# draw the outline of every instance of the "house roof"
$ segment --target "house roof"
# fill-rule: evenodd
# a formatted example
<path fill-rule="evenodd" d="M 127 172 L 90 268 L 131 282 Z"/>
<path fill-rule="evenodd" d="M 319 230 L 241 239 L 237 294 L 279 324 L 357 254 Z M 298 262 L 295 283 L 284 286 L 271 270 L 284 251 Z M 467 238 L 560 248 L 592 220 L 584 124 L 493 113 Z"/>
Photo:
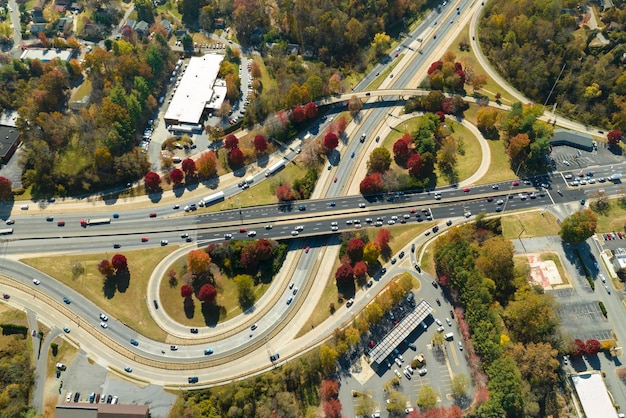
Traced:
<path fill-rule="evenodd" d="M 14 127 L 10 126 L 0 125 L 0 158 L 4 159 L 15 142 L 19 139 L 20 135 L 19 131 Z"/>
<path fill-rule="evenodd" d="M 587 372 L 571 376 L 577 394 L 586 416 L 591 417 L 617 418 L 617 413 L 609 395 L 603 378 L 600 372 L 595 371 L 591 372 Z"/>

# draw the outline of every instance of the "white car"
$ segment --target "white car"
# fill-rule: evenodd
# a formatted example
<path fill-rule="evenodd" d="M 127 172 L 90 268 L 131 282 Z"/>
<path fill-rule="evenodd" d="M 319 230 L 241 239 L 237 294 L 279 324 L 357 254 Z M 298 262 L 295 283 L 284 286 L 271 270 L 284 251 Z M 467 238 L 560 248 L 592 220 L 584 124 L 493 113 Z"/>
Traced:
<path fill-rule="evenodd" d="M 435 319 L 436 324 L 440 326 L 442 326 L 442 322 L 438 319 Z"/>
<path fill-rule="evenodd" d="M 37 279 L 33 279 L 33 283 L 36 285 L 39 285 L 40 283 L 41 282 Z"/>
<path fill-rule="evenodd" d="M 100 312 L 99 318 L 103 321 L 105 322 L 108 321 L 108 317 L 105 314 L 101 313 Z"/>
<path fill-rule="evenodd" d="M 257 232 L 256 234 L 256 231 L 248 231 L 247 235 L 248 237 L 252 237 L 256 236 Z"/>
<path fill-rule="evenodd" d="M 100 326 L 104 329 L 106 329 L 108 326 L 106 322 L 100 322 Z"/>
<path fill-rule="evenodd" d="M 291 231 L 291 235 L 294 236 L 296 236 L 300 233 L 296 230 L 292 230 L 294 231 Z"/>

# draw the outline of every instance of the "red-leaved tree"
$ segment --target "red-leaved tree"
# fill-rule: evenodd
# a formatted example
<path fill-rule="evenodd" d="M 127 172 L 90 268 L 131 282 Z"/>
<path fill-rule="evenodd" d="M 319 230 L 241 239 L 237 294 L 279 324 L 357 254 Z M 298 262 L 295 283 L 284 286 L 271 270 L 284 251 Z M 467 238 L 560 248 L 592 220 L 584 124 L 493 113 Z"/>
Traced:
<path fill-rule="evenodd" d="M 578 358 L 583 356 L 586 352 L 586 346 L 584 342 L 580 339 L 575 339 L 571 344 L 571 349 L 570 353 L 572 357 L 576 357 Z"/>
<path fill-rule="evenodd" d="M 364 243 L 361 239 L 353 238 L 349 240 L 346 248 L 346 252 L 353 263 L 363 260 L 363 255 Z"/>
<path fill-rule="evenodd" d="M 273 255 L 273 249 L 272 245 L 270 241 L 264 238 L 261 238 L 256 241 L 255 248 L 256 256 L 259 261 L 263 261 L 271 259 Z"/>
<path fill-rule="evenodd" d="M 339 386 L 337 381 L 333 379 L 326 379 L 321 382 L 320 387 L 320 395 L 322 400 L 325 401 L 330 399 L 337 398 L 339 393 Z"/>
<path fill-rule="evenodd" d="M 8 201 L 13 199 L 12 186 L 12 182 L 8 178 L 0 176 L 0 201 Z"/>
<path fill-rule="evenodd" d="M 110 261 L 105 259 L 100 262 L 97 267 L 99 272 L 106 277 L 110 277 L 114 275 L 115 271 L 114 267 Z"/>
<path fill-rule="evenodd" d="M 318 109 L 315 103 L 311 102 L 310 102 L 305 105 L 304 110 L 305 114 L 308 119 L 313 119 L 317 116 L 318 110 Z"/>
<path fill-rule="evenodd" d="M 201 287 L 199 292 L 198 293 L 198 298 L 201 302 L 205 302 L 210 304 L 214 302 L 217 294 L 215 287 L 210 284 L 206 284 Z"/>
<path fill-rule="evenodd" d="M 365 262 L 363 261 L 359 261 L 354 265 L 353 270 L 354 276 L 358 278 L 362 278 L 366 276 L 367 270 L 367 266 Z"/>
<path fill-rule="evenodd" d="M 381 173 L 376 172 L 368 175 L 361 181 L 360 186 L 360 192 L 365 195 L 378 193 L 382 191 L 384 184 L 383 179 Z"/>
<path fill-rule="evenodd" d="M 235 148 L 230 151 L 229 156 L 230 164 L 235 166 L 239 166 L 243 164 L 245 157 L 242 151 L 238 148 Z"/>
<path fill-rule="evenodd" d="M 609 146 L 614 147 L 618 145 L 622 139 L 623 134 L 621 130 L 612 130 L 607 133 L 607 137 L 608 143 Z"/>
<path fill-rule="evenodd" d="M 601 350 L 601 346 L 600 342 L 596 339 L 590 339 L 585 342 L 585 352 L 588 356 L 592 356 L 597 354 Z"/>
<path fill-rule="evenodd" d="M 181 291 L 181 296 L 184 298 L 188 298 L 192 296 L 193 292 L 193 288 L 190 286 L 186 284 L 182 286 L 181 285 L 180 293 Z"/>
<path fill-rule="evenodd" d="M 175 185 L 181 184 L 184 178 L 184 174 L 182 170 L 177 168 L 175 168 L 169 173 L 169 177 L 172 183 Z"/>
<path fill-rule="evenodd" d="M 409 146 L 411 142 L 403 137 L 395 142 L 393 146 L 394 157 L 397 162 L 401 164 L 405 164 L 410 154 L 410 150 Z"/>
<path fill-rule="evenodd" d="M 381 250 L 390 248 L 389 247 L 389 243 L 391 238 L 391 236 L 390 232 L 386 229 L 380 229 L 376 237 L 375 242 Z"/>
<path fill-rule="evenodd" d="M 234 135 L 232 134 L 228 134 L 224 140 L 224 148 L 229 151 L 230 151 L 238 147 L 239 142 L 238 138 Z"/>
<path fill-rule="evenodd" d="M 325 414 L 325 418 L 341 418 L 342 414 L 341 415 L 342 407 L 341 402 L 337 399 L 329 399 L 331 400 L 324 401 L 322 406 Z"/>
<path fill-rule="evenodd" d="M 290 201 L 295 199 L 294 194 L 291 185 L 287 183 L 284 183 L 277 187 L 275 192 L 277 197 L 280 201 Z"/>
<path fill-rule="evenodd" d="M 299 105 L 292 110 L 291 114 L 291 118 L 294 123 L 298 124 L 302 122 L 306 117 L 303 107 Z"/>
<path fill-rule="evenodd" d="M 345 263 L 338 268 L 335 274 L 337 286 L 339 287 L 343 287 L 351 285 L 354 283 L 354 278 L 353 269 L 351 265 L 347 263 Z"/>
<path fill-rule="evenodd" d="M 196 171 L 196 165 L 194 160 L 190 158 L 187 158 L 182 161 L 181 167 L 186 176 L 191 176 L 195 175 Z"/>
<path fill-rule="evenodd" d="M 268 143 L 266 138 L 262 135 L 257 135 L 254 137 L 253 144 L 256 152 L 258 153 L 262 153 L 266 151 L 268 147 Z"/>
<path fill-rule="evenodd" d="M 338 145 L 338 136 L 333 132 L 328 132 L 324 137 L 323 143 L 324 147 L 328 150 L 334 150 Z"/>
<path fill-rule="evenodd" d="M 159 175 L 155 172 L 151 171 L 146 174 L 144 178 L 145 185 L 147 189 L 152 190 L 156 190 L 160 189 L 161 179 Z"/>
<path fill-rule="evenodd" d="M 423 161 L 421 155 L 414 153 L 409 158 L 407 162 L 407 167 L 409 171 L 409 174 L 415 177 L 419 177 L 423 165 L 422 163 Z"/>
<path fill-rule="evenodd" d="M 122 271 L 127 270 L 128 266 L 127 259 L 124 255 L 120 254 L 115 254 L 112 258 L 111 263 L 113 267 L 116 271 Z"/>

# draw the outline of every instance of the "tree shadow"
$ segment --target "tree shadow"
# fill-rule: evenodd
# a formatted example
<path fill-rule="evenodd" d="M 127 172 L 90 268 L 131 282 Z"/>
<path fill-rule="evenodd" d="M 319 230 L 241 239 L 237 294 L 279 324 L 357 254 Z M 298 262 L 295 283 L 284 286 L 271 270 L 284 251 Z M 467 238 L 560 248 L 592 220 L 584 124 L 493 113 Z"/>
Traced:
<path fill-rule="evenodd" d="M 103 293 L 106 299 L 111 299 L 114 297 L 116 289 L 116 282 L 114 276 L 105 278 L 103 285 Z"/>
<path fill-rule="evenodd" d="M 222 306 L 214 304 L 202 303 L 201 306 L 201 310 L 204 320 L 206 326 L 215 327 L 218 323 L 221 315 L 226 314 L 225 310 Z"/>
<path fill-rule="evenodd" d="M 118 271 L 115 276 L 116 286 L 117 284 L 117 290 L 121 293 L 125 293 L 129 286 L 130 282 L 130 273 L 128 269 L 120 271 Z"/>
<path fill-rule="evenodd" d="M 179 198 L 183 195 L 185 191 L 185 187 L 181 185 L 180 185 L 173 187 L 173 189 L 172 190 L 175 196 L 175 197 Z"/>
<path fill-rule="evenodd" d="M 191 319 L 194 317 L 195 311 L 195 305 L 194 300 L 190 297 L 188 297 L 184 299 L 183 303 L 184 311 L 186 318 Z"/>
<path fill-rule="evenodd" d="M 354 282 L 352 283 L 344 286 L 338 287 L 338 294 L 342 294 L 345 298 L 349 298 L 347 299 L 354 297 L 354 296 L 356 292 L 356 287 Z"/>
<path fill-rule="evenodd" d="M 194 178 L 190 178 L 190 181 L 185 180 L 185 189 L 188 191 L 193 191 L 197 189 L 199 184 L 196 176 L 192 177 Z"/>
<path fill-rule="evenodd" d="M 150 200 L 152 203 L 156 203 L 160 202 L 163 196 L 163 192 L 161 189 L 160 191 L 149 193 L 148 196 Z"/>

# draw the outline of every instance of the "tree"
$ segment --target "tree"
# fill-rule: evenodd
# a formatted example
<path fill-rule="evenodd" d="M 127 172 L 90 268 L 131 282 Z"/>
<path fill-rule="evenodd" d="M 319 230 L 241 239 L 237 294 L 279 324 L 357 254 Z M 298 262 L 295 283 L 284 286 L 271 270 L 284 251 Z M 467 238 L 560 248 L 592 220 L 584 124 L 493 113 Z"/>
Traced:
<path fill-rule="evenodd" d="M 277 197 L 279 201 L 290 201 L 295 199 L 295 197 L 291 185 L 287 183 L 284 183 L 277 187 L 275 192 Z"/>
<path fill-rule="evenodd" d="M 12 182 L 8 179 L 4 177 L 0 176 L 0 201 L 8 201 L 13 199 L 12 186 Z"/>
<path fill-rule="evenodd" d="M 538 388 L 540 392 L 549 393 L 545 388 L 551 387 L 557 381 L 558 377 L 557 371 L 560 366 L 558 358 L 558 350 L 554 349 L 550 343 L 534 343 L 532 342 L 527 344 L 517 343 L 510 346 L 508 351 L 517 364 L 523 380 L 528 382 L 533 389 Z"/>
<path fill-rule="evenodd" d="M 597 225 L 598 218 L 590 209 L 584 209 L 586 210 L 576 212 L 562 221 L 559 233 L 563 241 L 571 243 L 579 243 L 584 241 L 594 235 Z"/>
<path fill-rule="evenodd" d="M 367 163 L 368 173 L 378 172 L 382 173 L 388 170 L 391 164 L 391 156 L 388 150 L 382 147 L 378 147 L 373 150 Z"/>
<path fill-rule="evenodd" d="M 472 78 L 471 83 L 473 87 L 473 91 L 475 92 L 481 90 L 487 83 L 487 78 L 486 74 L 474 74 Z"/>
<path fill-rule="evenodd" d="M 181 166 L 182 170 L 185 174 L 186 178 L 187 177 L 195 175 L 196 171 L 196 164 L 194 160 L 190 158 L 185 158 L 182 162 Z"/>
<path fill-rule="evenodd" d="M 320 385 L 320 395 L 322 400 L 325 401 L 333 398 L 337 398 L 339 393 L 339 386 L 337 381 L 333 379 L 323 379 Z"/>
<path fill-rule="evenodd" d="M 422 386 L 418 392 L 418 395 L 416 403 L 421 408 L 427 410 L 435 407 L 437 402 L 437 395 L 433 388 L 429 386 Z"/>
<path fill-rule="evenodd" d="M 468 386 L 470 382 L 468 377 L 464 374 L 457 374 L 452 378 L 451 385 L 453 395 L 457 398 L 466 396 Z"/>
<path fill-rule="evenodd" d="M 268 240 L 264 238 L 261 238 L 256 241 L 255 246 L 255 250 L 256 256 L 258 260 L 263 261 L 270 260 L 273 255 L 273 251 L 272 243 Z"/>
<path fill-rule="evenodd" d="M 407 161 L 409 157 L 410 153 L 410 149 L 409 147 L 410 141 L 403 137 L 399 139 L 394 143 L 393 148 L 394 157 L 398 164 L 404 165 Z"/>
<path fill-rule="evenodd" d="M 373 40 L 371 44 L 375 53 L 376 57 L 380 57 L 385 54 L 388 49 L 390 48 L 391 44 L 391 37 L 384 32 L 380 32 L 375 34 Z"/>
<path fill-rule="evenodd" d="M 346 248 L 346 252 L 350 258 L 350 260 L 354 263 L 363 259 L 364 244 L 362 240 L 357 238 L 353 238 L 349 240 Z"/>
<path fill-rule="evenodd" d="M 414 177 L 419 177 L 421 173 L 423 165 L 423 162 L 422 158 L 419 154 L 415 153 L 409 157 L 407 164 L 407 167 L 410 175 Z"/>
<path fill-rule="evenodd" d="M 245 157 L 242 151 L 238 148 L 235 148 L 230 151 L 229 156 L 229 160 L 231 165 L 234 166 L 240 166 L 244 163 Z"/>
<path fill-rule="evenodd" d="M 348 108 L 351 113 L 353 117 L 357 115 L 363 107 L 363 102 L 356 96 L 352 96 L 349 100 L 348 104 Z"/>
<path fill-rule="evenodd" d="M 217 166 L 217 160 L 215 154 L 212 152 L 205 152 L 198 158 L 196 162 L 196 166 L 198 174 L 204 178 L 209 178 L 215 175 Z"/>
<path fill-rule="evenodd" d="M 590 339 L 585 342 L 585 352 L 588 356 L 592 356 L 597 354 L 597 353 L 601 351 L 601 345 L 599 341 L 595 339 Z"/>
<path fill-rule="evenodd" d="M 268 144 L 267 140 L 264 136 L 259 134 L 254 137 L 253 144 L 256 152 L 259 153 L 263 153 L 267 150 L 268 146 Z"/>
<path fill-rule="evenodd" d="M 314 102 L 310 102 L 305 105 L 304 109 L 305 115 L 307 119 L 313 119 L 317 116 L 318 110 L 317 106 Z"/>
<path fill-rule="evenodd" d="M 490 107 L 485 106 L 478 109 L 476 113 L 477 126 L 481 131 L 486 132 L 494 128 L 497 120 L 498 113 L 497 109 Z"/>
<path fill-rule="evenodd" d="M 364 261 L 359 261 L 354 265 L 353 272 L 354 276 L 360 278 L 364 278 L 367 273 L 367 266 Z"/>
<path fill-rule="evenodd" d="M 182 170 L 177 168 L 175 168 L 169 173 L 169 177 L 173 184 L 176 185 L 181 184 L 184 178 L 184 174 Z"/>
<path fill-rule="evenodd" d="M 100 262 L 97 267 L 99 272 L 106 277 L 110 277 L 114 275 L 115 271 L 114 267 L 110 261 L 105 259 Z"/>
<path fill-rule="evenodd" d="M 116 271 L 122 271 L 127 270 L 128 266 L 127 262 L 127 258 L 124 255 L 120 254 L 115 254 L 112 258 L 111 263 L 113 267 Z"/>
<path fill-rule="evenodd" d="M 228 134 L 224 140 L 224 148 L 229 151 L 234 150 L 232 149 L 238 148 L 239 141 L 237 137 L 232 134 Z"/>
<path fill-rule="evenodd" d="M 353 269 L 351 265 L 347 263 L 340 265 L 335 274 L 337 286 L 341 288 L 348 286 L 353 285 L 354 279 Z"/>
<path fill-rule="evenodd" d="M 524 397 L 523 384 L 520 374 L 513 359 L 508 356 L 504 356 L 495 360 L 487 370 L 489 381 L 488 386 L 490 398 L 478 409 L 490 413 L 486 416 L 499 416 L 516 417 L 523 416 Z M 504 412 L 494 415 L 496 411 Z M 484 414 L 478 414 L 484 417 Z"/>
<path fill-rule="evenodd" d="M 528 135 L 524 133 L 521 133 L 514 136 L 509 139 L 509 144 L 507 148 L 507 154 L 511 160 L 516 160 L 520 157 L 524 156 L 524 152 L 530 144 L 530 139 Z"/>
<path fill-rule="evenodd" d="M 217 289 L 216 291 L 215 287 L 210 284 L 204 284 L 200 289 L 198 293 L 198 298 L 201 302 L 211 304 L 214 302 L 217 294 Z"/>
<path fill-rule="evenodd" d="M 324 412 L 326 418 L 341 418 L 342 405 L 339 399 L 329 399 L 331 400 L 324 401 L 322 405 Z"/>
<path fill-rule="evenodd" d="M 360 192 L 365 195 L 374 194 L 378 193 L 382 191 L 384 186 L 383 177 L 381 173 L 375 172 L 370 175 L 366 175 L 366 176 L 360 183 Z"/>
<path fill-rule="evenodd" d="M 623 382 L 626 378 L 626 366 L 620 366 L 615 369 L 616 374 Z"/>
<path fill-rule="evenodd" d="M 576 338 L 578 339 L 573 340 L 570 346 L 570 354 L 572 357 L 579 358 L 583 356 L 585 354 L 586 350 L 586 346 L 584 342 L 580 339 Z"/>
<path fill-rule="evenodd" d="M 369 242 L 364 246 L 363 253 L 363 261 L 368 262 L 366 263 L 371 263 L 376 261 L 380 255 L 380 247 L 374 242 Z"/>
<path fill-rule="evenodd" d="M 320 348 L 320 364 L 322 371 L 323 375 L 327 376 L 333 374 L 336 370 L 336 362 L 339 355 L 336 350 L 324 344 Z"/>
<path fill-rule="evenodd" d="M 537 292 L 531 288 L 525 287 L 515 292 L 514 300 L 508 304 L 504 312 L 504 318 L 508 328 L 515 336 L 517 341 L 526 343 L 530 342 L 549 341 L 554 335 L 557 329 L 558 323 L 558 318 L 555 308 L 555 301 L 551 295 Z"/>
<path fill-rule="evenodd" d="M 245 274 L 240 274 L 233 279 L 236 285 L 238 293 L 238 298 L 240 306 L 244 308 L 248 307 L 253 305 L 255 300 L 254 285 L 254 281 L 251 275 Z"/>
<path fill-rule="evenodd" d="M 186 284 L 182 286 L 181 287 L 180 291 L 181 293 L 181 297 L 186 298 L 188 298 L 192 296 L 193 292 L 193 288 L 190 286 Z"/>
<path fill-rule="evenodd" d="M 160 188 L 161 180 L 160 176 L 156 173 L 152 171 L 150 171 L 145 175 L 144 179 L 145 185 L 147 189 L 152 191 L 159 190 Z"/>
<path fill-rule="evenodd" d="M 190 251 L 187 256 L 187 262 L 189 270 L 194 274 L 202 273 L 207 271 L 211 262 L 211 258 L 207 252 L 203 249 L 199 249 Z"/>
<path fill-rule="evenodd" d="M 302 106 L 298 105 L 292 110 L 291 114 L 291 118 L 294 123 L 298 124 L 305 120 L 306 117 L 305 112 Z"/>
<path fill-rule="evenodd" d="M 389 244 L 391 237 L 389 230 L 385 229 L 380 229 L 377 234 L 375 241 L 376 244 L 381 250 L 389 248 Z"/>
<path fill-rule="evenodd" d="M 613 147 L 617 147 L 621 141 L 623 136 L 623 134 L 621 130 L 612 130 L 607 133 L 608 146 Z"/>
<path fill-rule="evenodd" d="M 324 137 L 323 143 L 324 147 L 328 150 L 334 150 L 338 145 L 338 136 L 333 132 L 328 132 Z"/>

